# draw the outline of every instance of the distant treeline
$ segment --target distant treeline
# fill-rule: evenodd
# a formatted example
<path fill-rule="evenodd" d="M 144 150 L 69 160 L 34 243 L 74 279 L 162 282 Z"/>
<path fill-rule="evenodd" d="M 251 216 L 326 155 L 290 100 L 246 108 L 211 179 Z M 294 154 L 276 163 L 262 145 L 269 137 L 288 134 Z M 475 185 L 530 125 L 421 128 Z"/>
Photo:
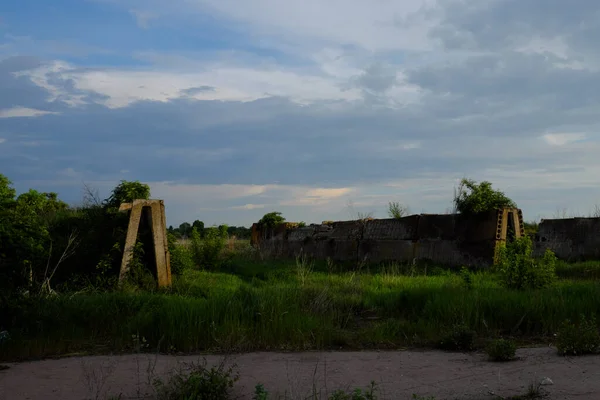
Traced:
<path fill-rule="evenodd" d="M 196 228 L 196 229 L 202 238 L 204 235 L 205 226 L 203 221 L 195 220 L 192 224 L 185 222 L 180 224 L 178 228 L 174 228 L 173 226 L 168 226 L 168 232 L 174 235 L 176 238 L 181 239 L 189 238 L 191 235 L 193 229 Z M 239 239 L 249 239 L 251 235 L 251 229 L 243 226 L 238 227 L 236 226 L 227 226 L 227 232 L 230 237 L 234 236 Z"/>

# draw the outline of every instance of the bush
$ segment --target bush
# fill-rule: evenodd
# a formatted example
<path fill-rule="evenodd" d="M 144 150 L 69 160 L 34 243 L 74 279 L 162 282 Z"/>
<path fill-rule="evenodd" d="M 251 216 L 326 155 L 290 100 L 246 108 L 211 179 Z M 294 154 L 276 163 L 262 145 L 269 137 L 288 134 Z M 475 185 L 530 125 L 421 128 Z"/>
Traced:
<path fill-rule="evenodd" d="M 457 324 L 452 328 L 440 342 L 439 347 L 444 350 L 453 351 L 468 351 L 472 350 L 474 346 L 475 332 L 467 327 L 466 325 L 461 324 Z"/>
<path fill-rule="evenodd" d="M 268 400 L 269 396 L 268 391 L 265 390 L 264 385 L 258 383 L 255 387 L 255 392 L 254 392 L 252 400 Z"/>
<path fill-rule="evenodd" d="M 493 341 L 487 346 L 486 351 L 491 361 L 509 361 L 514 359 L 516 351 L 516 345 L 513 340 L 505 339 L 498 339 Z"/>
<path fill-rule="evenodd" d="M 503 192 L 493 189 L 491 183 L 486 181 L 477 184 L 474 180 L 466 179 L 462 179 L 454 196 L 454 206 L 457 212 L 464 214 L 477 214 L 492 211 L 501 208 L 517 208 L 516 203 L 505 195 Z"/>
<path fill-rule="evenodd" d="M 588 319 L 582 314 L 578 325 L 575 324 L 568 319 L 562 322 L 557 335 L 557 349 L 560 355 L 578 355 L 591 354 L 597 352 L 600 345 L 600 334 L 597 327 L 596 320 L 594 316 Z"/>
<path fill-rule="evenodd" d="M 155 379 L 153 383 L 157 396 L 158 400 L 191 400 L 200 399 L 225 400 L 230 398 L 230 392 L 239 377 L 234 371 L 234 366 L 230 367 L 226 369 L 223 363 L 216 367 L 206 368 L 205 362 L 203 365 L 197 364 L 191 364 L 188 372 L 179 371 L 171 377 L 169 381 L 165 383 L 159 379 Z"/>
<path fill-rule="evenodd" d="M 408 207 L 401 204 L 402 203 L 396 202 L 389 202 L 388 205 L 388 216 L 391 218 L 399 219 L 407 215 L 408 215 Z"/>
<path fill-rule="evenodd" d="M 226 245 L 228 236 L 226 225 L 221 225 L 223 226 L 206 228 L 205 231 L 204 238 L 202 239 L 196 229 L 192 229 L 191 240 L 191 248 L 193 260 L 198 267 L 209 270 L 217 269 L 221 264 L 221 255 Z"/>
<path fill-rule="evenodd" d="M 524 236 L 508 244 L 503 244 L 498 248 L 495 269 L 499 274 L 502 283 L 505 287 L 513 289 L 538 289 L 548 286 L 556 280 L 556 275 L 555 271 L 557 259 L 553 252 L 549 249 L 547 249 L 542 259 L 538 260 L 533 258 L 533 244 L 530 237 Z"/>
<path fill-rule="evenodd" d="M 329 400 L 377 400 L 376 389 L 376 384 L 373 380 L 370 385 L 367 389 L 363 390 L 359 388 L 356 389 L 350 393 L 348 393 L 342 390 L 336 390 L 329 396 Z"/>
<path fill-rule="evenodd" d="M 171 270 L 172 274 L 177 275 L 181 275 L 185 269 L 194 269 L 194 262 L 192 254 L 188 248 L 184 246 L 177 244 L 177 240 L 174 234 L 168 233 L 167 235 L 168 245 L 170 256 L 170 260 Z"/>

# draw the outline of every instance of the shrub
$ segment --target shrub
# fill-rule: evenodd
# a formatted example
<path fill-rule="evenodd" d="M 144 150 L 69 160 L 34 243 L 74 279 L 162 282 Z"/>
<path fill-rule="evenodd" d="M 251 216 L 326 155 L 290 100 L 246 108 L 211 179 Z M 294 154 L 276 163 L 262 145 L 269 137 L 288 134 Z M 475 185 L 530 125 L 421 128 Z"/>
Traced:
<path fill-rule="evenodd" d="M 513 289 L 536 289 L 548 286 L 555 281 L 556 277 L 555 269 L 557 258 L 551 250 L 547 249 L 542 259 L 538 260 L 534 259 L 532 255 L 533 251 L 533 244 L 530 237 L 526 236 L 516 239 L 508 244 L 502 244 L 498 249 L 495 269 L 499 274 L 502 283 L 505 287 Z"/>
<path fill-rule="evenodd" d="M 595 315 L 588 319 L 582 314 L 578 325 L 575 324 L 568 319 L 562 322 L 557 335 L 557 349 L 560 355 L 578 355 L 591 354 L 596 352 L 600 346 L 600 334 L 596 322 Z"/>
<path fill-rule="evenodd" d="M 262 384 L 257 384 L 255 387 L 255 391 L 253 395 L 253 400 L 268 400 L 269 397 L 267 392 Z"/>
<path fill-rule="evenodd" d="M 179 275 L 185 270 L 194 268 L 194 261 L 192 255 L 190 251 L 187 247 L 183 246 L 177 244 L 177 240 L 174 234 L 168 233 L 167 237 L 168 241 L 168 245 L 170 256 L 170 262 L 172 274 Z"/>
<path fill-rule="evenodd" d="M 439 347 L 444 350 L 455 351 L 469 351 L 473 349 L 475 337 L 475 331 L 469 329 L 466 325 L 462 324 L 458 324 L 453 326 L 453 327 L 440 342 Z"/>
<path fill-rule="evenodd" d="M 498 339 L 493 341 L 487 346 L 486 351 L 491 361 L 509 361 L 514 359 L 516 351 L 516 345 L 513 340 L 505 339 Z"/>
<path fill-rule="evenodd" d="M 377 400 L 376 389 L 376 384 L 373 380 L 367 389 L 364 390 L 359 388 L 356 389 L 350 393 L 348 393 L 342 390 L 336 390 L 329 396 L 329 400 Z"/>
<path fill-rule="evenodd" d="M 225 400 L 230 398 L 230 392 L 234 384 L 239 378 L 238 374 L 234 372 L 234 366 L 230 367 L 226 369 L 223 363 L 216 367 L 206 368 L 206 362 L 202 364 L 191 364 L 188 372 L 178 371 L 166 384 L 158 378 L 154 380 L 153 385 L 159 400 L 184 400 L 200 399 Z"/>
<path fill-rule="evenodd" d="M 258 222 L 258 224 L 266 228 L 273 228 L 285 222 L 286 220 L 282 215 L 281 217 L 281 212 L 272 212 L 265 214 Z"/>
<path fill-rule="evenodd" d="M 484 181 L 478 184 L 473 180 L 465 178 L 461 180 L 459 186 L 454 195 L 454 206 L 456 211 L 462 214 L 477 214 L 494 210 L 500 208 L 516 208 L 516 203 L 505 195 L 503 192 L 493 189 L 490 182 Z"/>
<path fill-rule="evenodd" d="M 198 267 L 206 269 L 217 269 L 221 264 L 221 255 L 226 245 L 228 236 L 227 230 L 227 226 L 221 225 L 223 226 L 206 228 L 203 240 L 196 229 L 192 229 L 191 240 L 191 248 L 193 260 Z"/>
<path fill-rule="evenodd" d="M 401 204 L 402 203 L 396 202 L 389 202 L 388 205 L 388 214 L 390 218 L 400 219 L 408 214 L 408 207 Z"/>

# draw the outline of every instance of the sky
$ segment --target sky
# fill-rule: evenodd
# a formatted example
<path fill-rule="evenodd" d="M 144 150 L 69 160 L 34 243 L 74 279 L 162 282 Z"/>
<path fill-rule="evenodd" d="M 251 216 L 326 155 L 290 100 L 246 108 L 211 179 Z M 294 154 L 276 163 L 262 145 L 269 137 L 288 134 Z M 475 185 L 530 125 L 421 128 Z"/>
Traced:
<path fill-rule="evenodd" d="M 408 206 L 412 213 L 445 213 L 452 205 L 453 189 L 462 177 L 489 181 L 517 202 L 526 220 L 590 214 L 600 202 L 600 46 L 600 2 L 594 0 L 260 0 L 9 0 L 0 2 L 0 172 L 11 179 L 19 193 L 30 189 L 53 191 L 70 204 L 81 204 L 85 185 L 106 197 L 120 180 L 139 180 L 150 185 L 153 198 L 165 200 L 168 226 L 199 219 L 208 224 L 250 225 L 267 212 L 279 211 L 290 221 L 316 222 L 356 218 L 359 213 L 385 218 L 388 201 L 396 201 Z"/>

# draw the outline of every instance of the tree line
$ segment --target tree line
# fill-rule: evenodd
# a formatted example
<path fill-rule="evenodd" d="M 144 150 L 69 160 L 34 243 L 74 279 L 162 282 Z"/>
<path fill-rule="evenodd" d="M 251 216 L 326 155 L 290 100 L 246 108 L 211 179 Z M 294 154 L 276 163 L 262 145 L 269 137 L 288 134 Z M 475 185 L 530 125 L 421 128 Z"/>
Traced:
<path fill-rule="evenodd" d="M 194 229 L 197 231 L 200 237 L 204 237 L 206 229 L 203 221 L 195 220 L 193 223 L 183 222 L 176 228 L 170 225 L 167 229 L 168 233 L 172 234 L 176 239 L 187 239 L 191 237 Z M 219 225 L 218 227 L 219 231 L 226 230 L 229 237 L 234 237 L 238 239 L 249 239 L 251 235 L 251 229 L 243 226 L 231 226 Z"/>

